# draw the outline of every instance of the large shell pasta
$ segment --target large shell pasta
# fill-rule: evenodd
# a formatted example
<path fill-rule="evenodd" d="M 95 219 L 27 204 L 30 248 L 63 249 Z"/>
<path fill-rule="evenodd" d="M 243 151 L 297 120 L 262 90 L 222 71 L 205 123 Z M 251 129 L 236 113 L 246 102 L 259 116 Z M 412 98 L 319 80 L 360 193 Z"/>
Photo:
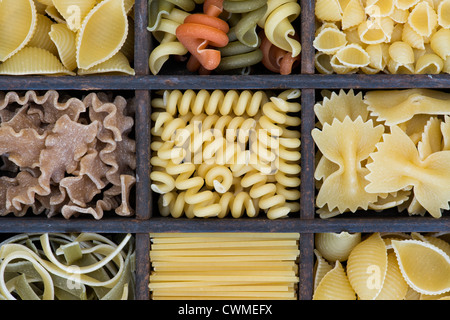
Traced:
<path fill-rule="evenodd" d="M 26 47 L 2 64 L 0 66 L 0 74 L 5 75 L 24 75 L 31 74 L 38 75 L 36 74 L 53 75 L 74 75 L 74 73 L 64 67 L 55 55 L 44 49 L 32 47 Z"/>
<path fill-rule="evenodd" d="M 33 0 L 5 0 L 0 2 L 0 61 L 4 62 L 24 47 L 31 39 L 35 31 L 37 20 L 37 12 Z"/>
<path fill-rule="evenodd" d="M 323 258 L 320 248 L 316 245 L 315 252 L 316 262 L 314 272 L 315 279 L 318 283 L 314 287 L 313 300 L 341 300 L 345 297 L 360 300 L 435 300 L 448 299 L 450 295 L 450 259 L 448 253 L 450 249 L 448 239 L 443 238 L 437 233 L 406 233 L 394 232 L 392 233 L 381 233 L 363 234 L 361 242 L 352 249 L 347 260 L 336 261 L 334 267 Z M 335 243 L 335 248 L 339 251 L 340 243 Z M 328 233 L 318 235 L 328 237 Z"/>
<path fill-rule="evenodd" d="M 0 61 L 7 65 L 2 67 L 2 73 L 22 75 L 58 75 L 119 74 L 134 75 L 133 63 L 134 59 L 134 21 L 132 16 L 135 0 L 73 0 L 65 1 L 57 0 L 53 1 L 21 0 L 16 1 L 6 0 L 0 2 Z M 56 58 L 57 62 L 45 53 L 40 53 L 37 59 L 48 64 L 42 67 L 33 67 L 29 58 L 28 48 L 41 48 Z M 114 61 L 120 63 L 116 66 L 110 66 Z M 123 59 L 119 52 L 125 56 L 127 61 Z M 109 60 L 109 66 L 103 65 Z M 23 57 L 27 61 L 20 61 Z M 63 69 L 59 68 L 62 63 Z M 15 57 L 19 53 L 19 58 Z"/>
<path fill-rule="evenodd" d="M 128 32 L 128 22 L 123 0 L 104 0 L 91 10 L 84 20 L 77 37 L 77 63 L 79 68 L 83 69 L 87 69 L 106 61 L 116 54 L 125 43 Z"/>
<path fill-rule="evenodd" d="M 344 1 L 332 0 L 316 0 L 316 28 L 314 46 L 322 64 L 316 58 L 315 65 L 318 72 L 327 74 L 336 73 L 342 74 L 355 73 L 375 74 L 379 73 L 396 74 L 432 74 L 449 73 L 450 68 L 446 64 L 447 59 L 450 55 L 449 43 L 450 35 L 450 1 L 446 0 L 348 0 Z M 349 55 L 354 60 L 359 60 L 367 54 L 370 60 L 369 64 L 350 64 L 337 57 L 337 52 L 345 45 L 347 47 L 360 46 L 359 52 L 352 50 Z M 339 32 L 345 33 L 344 38 Z M 329 29 L 326 34 L 323 29 Z"/>

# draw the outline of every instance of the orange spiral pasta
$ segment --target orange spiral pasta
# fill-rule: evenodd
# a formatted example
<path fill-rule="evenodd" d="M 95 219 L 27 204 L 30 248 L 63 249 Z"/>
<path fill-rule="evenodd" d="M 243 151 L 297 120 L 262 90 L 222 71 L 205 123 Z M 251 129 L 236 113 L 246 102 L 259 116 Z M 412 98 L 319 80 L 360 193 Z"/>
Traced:
<path fill-rule="evenodd" d="M 191 54 L 190 58 L 187 65 L 188 70 L 192 72 L 202 68 L 208 70 L 214 70 L 219 64 L 221 60 L 221 52 L 211 47 L 223 47 L 227 45 L 229 41 L 227 34 L 229 27 L 227 23 L 218 17 L 223 10 L 223 0 L 207 0 L 204 4 L 203 9 L 204 13 L 192 14 L 187 17 L 181 25 L 176 28 L 176 35 L 179 40 Z"/>
<path fill-rule="evenodd" d="M 262 39 L 260 48 L 263 54 L 262 62 L 265 67 L 271 71 L 277 73 L 284 75 L 290 74 L 295 67 L 299 64 L 300 60 L 300 55 L 293 57 L 291 52 L 286 51 L 276 46 L 268 40 L 263 31 L 259 35 Z"/>

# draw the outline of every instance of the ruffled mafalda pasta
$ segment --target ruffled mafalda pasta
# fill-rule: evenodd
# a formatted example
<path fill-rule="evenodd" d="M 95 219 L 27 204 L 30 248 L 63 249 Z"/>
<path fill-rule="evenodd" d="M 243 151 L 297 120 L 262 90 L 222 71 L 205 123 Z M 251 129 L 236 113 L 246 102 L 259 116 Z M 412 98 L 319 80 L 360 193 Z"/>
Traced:
<path fill-rule="evenodd" d="M 149 3 L 149 20 L 147 28 L 152 34 L 158 43 L 150 54 L 149 61 L 150 71 L 154 74 L 160 73 L 161 69 L 171 56 L 174 61 L 187 61 L 186 67 L 188 71 L 203 74 L 215 73 L 220 74 L 250 74 L 255 70 L 257 65 L 261 65 L 272 72 L 282 74 L 290 74 L 299 64 L 301 47 L 299 35 L 295 28 L 293 22 L 300 16 L 300 6 L 297 0 L 256 0 L 252 1 L 240 0 L 188 0 L 184 1 L 152 0 Z"/>
<path fill-rule="evenodd" d="M 442 212 L 449 209 L 450 194 L 445 186 L 450 178 L 450 174 L 445 166 L 450 148 L 449 93 L 427 89 L 407 89 L 405 90 L 377 90 L 355 95 L 352 89 L 347 94 L 342 90 L 337 93 L 326 90 L 322 91 L 323 101 L 316 103 L 314 110 L 318 120 L 312 134 L 317 147 L 315 173 L 317 193 L 316 201 L 317 211 L 321 218 L 329 218 L 346 212 L 355 210 L 380 212 L 394 208 L 401 212 L 406 211 L 410 215 L 422 215 L 429 214 L 436 218 L 441 217 Z M 360 144 L 369 149 L 364 158 L 358 158 L 357 153 L 361 151 Z M 352 192 L 359 195 L 359 202 L 350 196 Z M 363 134 L 359 130 L 370 130 Z M 360 133 L 352 135 L 351 131 Z"/>
<path fill-rule="evenodd" d="M 278 95 L 270 95 L 264 91 L 206 90 L 166 91 L 152 100 L 154 126 L 152 130 L 151 187 L 153 191 L 159 194 L 159 208 L 162 216 L 215 217 L 223 218 L 231 214 L 234 219 L 243 216 L 255 217 L 263 212 L 271 219 L 286 217 L 290 212 L 299 212 L 300 158 L 300 134 L 298 130 L 301 121 L 298 116 L 301 106 L 296 100 L 300 95 L 300 90 L 285 90 Z"/>
<path fill-rule="evenodd" d="M 444 67 L 450 52 L 449 41 L 450 37 L 449 22 L 450 5 L 448 1 L 410 0 L 372 0 L 368 1 L 352 0 L 347 1 L 329 0 L 316 0 L 315 14 L 317 23 L 314 44 L 316 50 L 316 70 L 321 73 L 337 73 L 341 74 L 356 73 L 374 74 L 378 73 L 399 74 L 433 74 L 448 73 L 449 68 Z M 360 46 L 359 52 L 353 50 L 348 56 L 357 62 L 368 53 L 369 59 L 369 64 L 350 63 L 336 56 L 338 45 L 342 51 L 344 46 Z M 317 61 L 318 56 L 323 63 Z M 328 60 L 332 66 L 328 68 Z M 325 55 L 330 56 L 326 60 Z"/>
<path fill-rule="evenodd" d="M 99 0 L 41 1 L 27 0 L 11 1 L 7 0 L 0 3 L 0 48 L 1 74 L 14 75 L 71 75 L 106 74 L 135 75 L 132 66 L 134 52 L 134 24 L 132 14 L 135 0 Z M 120 59 L 119 67 L 110 67 L 117 63 L 119 51 L 125 55 L 126 59 Z M 41 48 L 41 52 L 36 51 Z"/>
<path fill-rule="evenodd" d="M 8 238 L 0 243 L 0 300 L 135 300 L 135 247 L 134 238 L 129 234 L 122 236 L 110 236 L 93 233 L 69 234 L 46 233 L 42 234 L 19 234 Z"/>
<path fill-rule="evenodd" d="M 48 91 L 42 96 L 33 91 L 29 91 L 22 95 L 14 92 L 0 93 L 0 152 L 9 162 L 10 166 L 4 166 L 4 172 L 9 178 L 2 180 L 0 195 L 2 215 L 12 213 L 16 216 L 23 216 L 31 211 L 35 214 L 44 214 L 50 217 L 61 214 L 66 218 L 83 214 L 90 214 L 96 219 L 101 219 L 105 212 L 114 212 L 118 215 L 129 216 L 135 214 L 130 202 L 131 191 L 136 181 L 134 172 L 136 167 L 135 142 L 129 135 L 133 127 L 132 103 L 121 96 L 113 98 L 101 93 L 97 95 L 93 92 L 82 99 L 67 97 L 60 97 L 57 91 Z"/>

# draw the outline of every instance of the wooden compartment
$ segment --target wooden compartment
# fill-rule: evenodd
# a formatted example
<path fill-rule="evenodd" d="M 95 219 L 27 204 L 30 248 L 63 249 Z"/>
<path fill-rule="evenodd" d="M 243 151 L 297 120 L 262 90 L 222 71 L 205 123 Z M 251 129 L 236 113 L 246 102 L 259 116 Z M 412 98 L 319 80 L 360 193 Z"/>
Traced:
<path fill-rule="evenodd" d="M 1 218 L 0 233 L 47 232 L 87 232 L 110 233 L 132 233 L 136 238 L 136 299 L 149 300 L 148 280 L 151 267 L 149 260 L 150 241 L 149 232 L 300 232 L 299 300 L 311 300 L 313 291 L 314 233 L 347 231 L 352 232 L 411 232 L 450 231 L 450 218 L 447 214 L 441 218 L 374 215 L 348 215 L 322 220 L 315 213 L 315 195 L 314 166 L 315 148 L 311 132 L 315 125 L 314 105 L 318 99 L 317 93 L 318 89 L 350 89 L 367 90 L 397 88 L 426 88 L 443 89 L 450 88 L 450 79 L 448 75 L 365 75 L 361 74 L 341 75 L 320 75 L 315 72 L 313 43 L 315 27 L 314 0 L 300 0 L 301 13 L 296 26 L 301 33 L 302 52 L 300 73 L 283 76 L 271 73 L 244 76 L 228 75 L 215 75 L 203 76 L 173 72 L 169 75 L 151 76 L 148 65 L 148 58 L 152 48 L 151 34 L 147 30 L 148 13 L 146 0 L 135 0 L 135 76 L 85 76 L 81 77 L 9 76 L 0 76 L 0 91 L 37 90 L 82 91 L 119 91 L 124 90 L 133 92 L 137 101 L 135 120 L 137 164 L 136 174 L 137 178 L 135 195 L 136 213 L 134 217 L 109 217 L 96 221 L 88 217 L 73 218 L 69 220 L 62 218 L 27 217 L 19 218 L 9 216 Z M 298 216 L 284 219 L 270 220 L 264 217 L 253 218 L 197 219 L 159 217 L 155 210 L 155 197 L 151 191 L 149 174 L 151 169 L 149 165 L 151 136 L 150 105 L 152 91 L 166 89 L 268 89 L 280 90 L 289 88 L 301 89 L 302 118 L 301 133 L 301 210 Z"/>

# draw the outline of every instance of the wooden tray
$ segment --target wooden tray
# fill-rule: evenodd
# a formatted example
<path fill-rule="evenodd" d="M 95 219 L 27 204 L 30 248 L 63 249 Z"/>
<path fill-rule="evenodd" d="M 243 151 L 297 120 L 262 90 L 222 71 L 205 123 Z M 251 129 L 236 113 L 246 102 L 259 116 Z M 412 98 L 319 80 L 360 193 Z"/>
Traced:
<path fill-rule="evenodd" d="M 450 75 L 364 75 L 360 74 L 342 75 L 322 75 L 315 72 L 313 43 L 315 27 L 314 0 L 300 0 L 301 16 L 295 27 L 301 32 L 302 53 L 299 73 L 286 76 L 271 74 L 261 74 L 242 76 L 228 76 L 214 75 L 206 76 L 190 75 L 185 73 L 153 76 L 149 73 L 148 58 L 152 48 L 151 34 L 147 31 L 147 0 L 135 0 L 135 58 L 134 65 L 136 76 L 47 77 L 43 76 L 12 77 L 6 76 L 0 77 L 0 91 L 28 90 L 121 91 L 125 90 L 136 97 L 138 103 L 135 122 L 137 153 L 136 215 L 132 218 L 108 217 L 98 221 L 88 217 L 72 218 L 68 220 L 58 217 L 51 218 L 35 217 L 1 217 L 0 233 L 47 232 L 133 233 L 136 238 L 136 299 L 149 300 L 148 282 L 150 269 L 149 254 L 150 247 L 149 232 L 300 232 L 299 300 L 311 300 L 313 291 L 314 233 L 323 232 L 412 232 L 450 231 L 450 218 L 447 212 L 440 220 L 430 217 L 412 217 L 394 212 L 345 214 L 339 217 L 322 220 L 315 213 L 314 161 L 315 147 L 310 133 L 315 124 L 314 105 L 320 97 L 320 89 L 355 89 L 424 88 L 445 89 L 450 88 Z M 301 101 L 302 107 L 301 144 L 301 213 L 294 217 L 271 221 L 264 217 L 256 218 L 195 219 L 160 217 L 155 209 L 149 176 L 150 170 L 149 161 L 151 137 L 150 133 L 151 95 L 154 90 L 169 89 L 281 89 L 298 88 L 302 90 Z"/>

